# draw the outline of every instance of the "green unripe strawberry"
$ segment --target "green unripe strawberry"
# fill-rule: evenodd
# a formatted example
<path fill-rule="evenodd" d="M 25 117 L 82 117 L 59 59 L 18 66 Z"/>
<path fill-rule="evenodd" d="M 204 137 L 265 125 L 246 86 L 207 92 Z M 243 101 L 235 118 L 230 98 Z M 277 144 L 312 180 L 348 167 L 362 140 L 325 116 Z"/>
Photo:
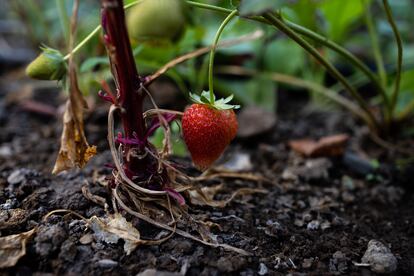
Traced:
<path fill-rule="evenodd" d="M 30 77 L 35 79 L 44 80 L 61 80 L 64 75 L 65 75 L 66 71 L 66 66 L 65 61 L 62 54 L 58 51 L 50 48 L 42 48 L 43 52 L 34 60 L 27 66 L 26 70 L 26 74 Z"/>
<path fill-rule="evenodd" d="M 186 24 L 186 11 L 187 5 L 184 0 L 143 0 L 142 2 L 133 7 L 127 15 L 127 25 L 130 37 L 136 40 L 175 40 L 179 38 L 184 31 Z"/>

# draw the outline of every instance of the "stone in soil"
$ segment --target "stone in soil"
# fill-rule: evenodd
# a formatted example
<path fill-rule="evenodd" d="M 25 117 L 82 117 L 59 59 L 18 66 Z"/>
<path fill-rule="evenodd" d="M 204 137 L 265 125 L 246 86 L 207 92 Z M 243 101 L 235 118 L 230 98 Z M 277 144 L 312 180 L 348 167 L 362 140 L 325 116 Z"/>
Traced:
<path fill-rule="evenodd" d="M 368 247 L 362 259 L 362 263 L 370 264 L 370 268 L 373 272 L 380 273 L 391 273 L 397 269 L 397 259 L 393 254 L 390 249 L 380 242 L 376 240 L 369 240 Z"/>

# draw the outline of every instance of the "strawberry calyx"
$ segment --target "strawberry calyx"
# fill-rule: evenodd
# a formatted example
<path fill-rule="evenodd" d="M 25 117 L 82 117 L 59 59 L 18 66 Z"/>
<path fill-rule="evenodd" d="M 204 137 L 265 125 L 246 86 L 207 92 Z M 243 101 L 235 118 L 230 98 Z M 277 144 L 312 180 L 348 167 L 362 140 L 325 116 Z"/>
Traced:
<path fill-rule="evenodd" d="M 234 98 L 233 94 L 225 98 L 223 98 L 216 100 L 216 98 L 214 94 L 212 94 L 208 91 L 203 91 L 200 95 L 194 94 L 190 92 L 189 95 L 191 101 L 195 103 L 207 105 L 212 108 L 219 110 L 223 110 L 238 109 L 240 108 L 240 105 L 233 105 L 228 103 Z"/>

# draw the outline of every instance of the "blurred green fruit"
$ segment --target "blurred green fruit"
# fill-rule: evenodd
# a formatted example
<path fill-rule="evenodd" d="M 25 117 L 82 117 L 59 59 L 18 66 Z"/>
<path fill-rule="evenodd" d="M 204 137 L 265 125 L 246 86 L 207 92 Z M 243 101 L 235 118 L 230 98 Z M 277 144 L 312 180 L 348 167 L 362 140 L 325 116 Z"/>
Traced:
<path fill-rule="evenodd" d="M 144 0 L 132 8 L 127 15 L 127 25 L 131 39 L 134 39 L 139 41 L 148 40 L 177 40 L 185 30 L 186 20 L 186 11 L 187 5 L 184 0 Z"/>
<path fill-rule="evenodd" d="M 35 79 L 44 80 L 61 80 L 64 75 L 65 75 L 66 71 L 66 66 L 65 61 L 62 54 L 58 51 L 50 48 L 42 48 L 43 52 L 34 60 L 27 66 L 26 70 L 26 74 L 30 77 Z"/>

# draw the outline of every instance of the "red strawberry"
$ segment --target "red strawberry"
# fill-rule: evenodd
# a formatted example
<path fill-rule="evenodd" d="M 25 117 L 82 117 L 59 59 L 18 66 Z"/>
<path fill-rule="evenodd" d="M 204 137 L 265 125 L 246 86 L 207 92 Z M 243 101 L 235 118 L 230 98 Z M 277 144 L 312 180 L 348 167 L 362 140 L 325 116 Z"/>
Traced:
<path fill-rule="evenodd" d="M 182 120 L 182 125 L 184 140 L 191 154 L 193 162 L 199 169 L 204 170 L 208 168 L 213 162 L 219 158 L 222 153 L 236 134 L 238 126 L 237 119 L 233 109 L 218 109 L 213 106 L 206 104 L 193 104 L 185 110 Z"/>

